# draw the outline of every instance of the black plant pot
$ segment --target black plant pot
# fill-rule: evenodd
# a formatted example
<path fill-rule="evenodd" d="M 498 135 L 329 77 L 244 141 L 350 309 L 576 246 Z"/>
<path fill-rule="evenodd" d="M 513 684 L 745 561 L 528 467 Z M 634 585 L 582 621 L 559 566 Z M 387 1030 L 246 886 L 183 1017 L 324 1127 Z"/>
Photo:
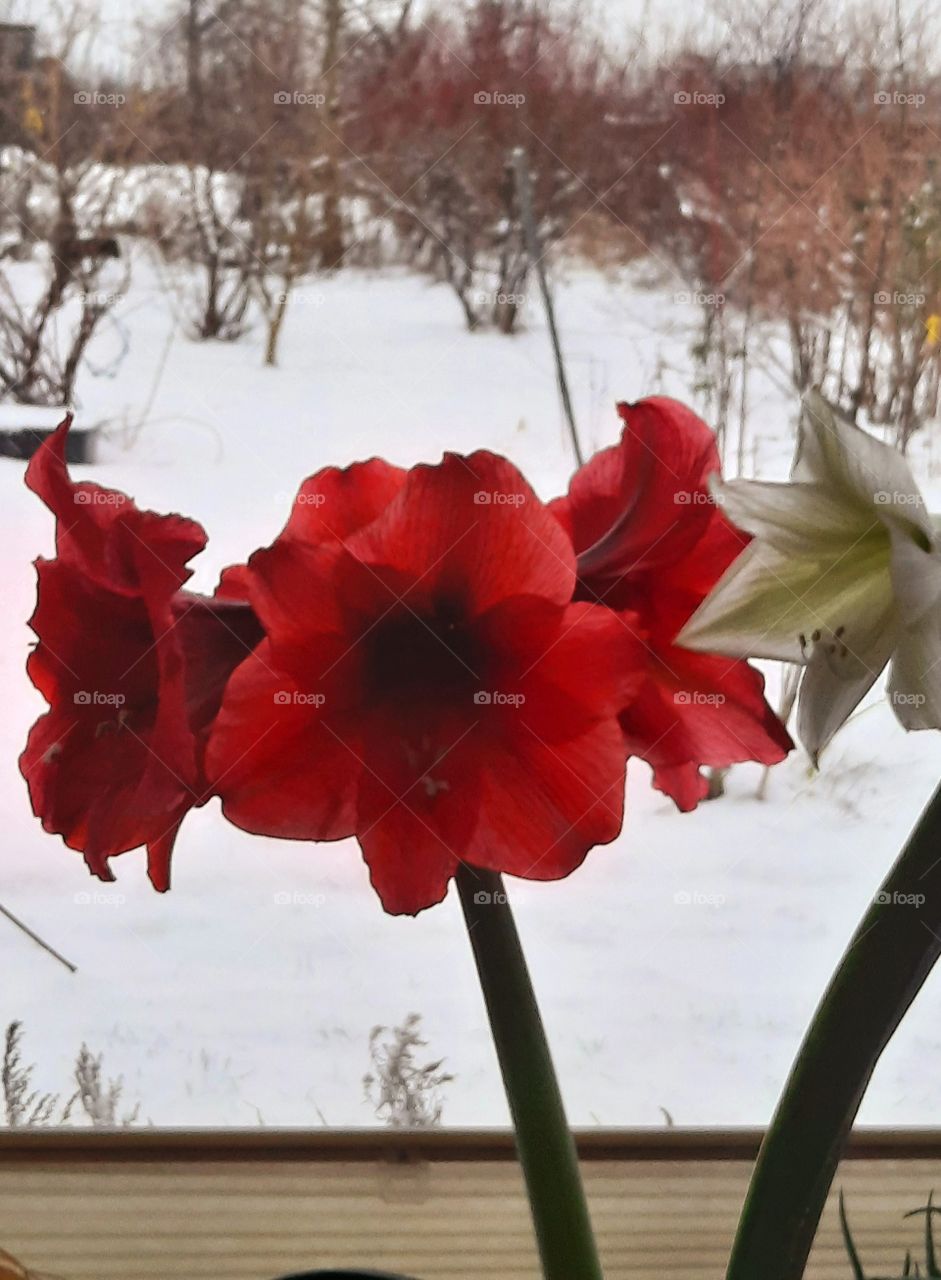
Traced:
<path fill-rule="evenodd" d="M 280 1277 L 279 1280 L 411 1280 L 411 1278 L 397 1274 L 368 1270 L 342 1270 L 333 1269 L 299 1273 L 295 1273 L 289 1276 Z"/>
<path fill-rule="evenodd" d="M 0 456 L 25 461 L 29 460 L 53 433 L 51 429 L 35 428 L 0 428 Z M 73 428 L 69 433 L 66 440 L 65 453 L 66 462 L 71 465 L 89 463 L 93 461 L 95 437 L 96 433 L 93 429 L 79 429 Z"/>

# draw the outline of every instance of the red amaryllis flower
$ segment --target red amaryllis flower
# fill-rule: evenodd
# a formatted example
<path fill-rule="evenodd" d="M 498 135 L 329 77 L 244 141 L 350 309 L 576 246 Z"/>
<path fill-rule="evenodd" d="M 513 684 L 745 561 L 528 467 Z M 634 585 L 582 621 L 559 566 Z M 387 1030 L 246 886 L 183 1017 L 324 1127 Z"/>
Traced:
<path fill-rule="evenodd" d="M 30 623 L 39 640 L 27 663 L 30 676 L 51 706 L 33 727 L 20 762 L 37 816 L 47 831 L 61 834 L 69 846 L 83 852 L 89 868 L 103 879 L 112 879 L 109 857 L 146 844 L 150 878 L 157 889 L 167 889 L 172 846 L 185 812 L 206 798 L 202 764 L 206 737 L 229 674 L 260 638 L 260 626 L 245 601 L 206 598 L 179 590 L 191 574 L 185 563 L 206 543 L 202 529 L 190 520 L 138 510 L 125 495 L 92 483 L 73 483 L 64 464 L 65 441 L 71 418 L 66 419 L 30 462 L 26 482 L 56 515 L 57 559 L 37 561 L 38 602 Z"/>
<path fill-rule="evenodd" d="M 625 749 L 617 718 L 638 683 L 640 646 L 612 611 L 573 600 L 575 564 L 571 543 L 510 462 L 484 452 L 402 472 L 376 461 L 315 476 L 303 486 L 285 533 L 269 548 L 251 556 L 245 580 L 268 637 L 231 678 L 210 738 L 207 769 L 229 820 L 252 832 L 312 841 L 357 836 L 382 904 L 391 913 L 414 913 L 442 899 L 460 861 L 539 880 L 561 878 L 577 867 L 593 845 L 613 840 L 622 823 Z"/>
<path fill-rule="evenodd" d="M 645 644 L 645 677 L 640 692 L 620 715 L 630 752 L 652 764 L 655 786 L 671 796 L 681 810 L 693 809 L 707 792 L 699 766 L 725 766 L 751 759 L 768 765 L 780 761 L 794 744 L 763 697 L 764 677 L 744 662 L 682 649 L 673 643 L 681 628 L 750 539 L 727 521 L 710 496 L 707 480 L 721 469 L 713 432 L 680 402 L 653 396 L 633 404 L 620 403 L 617 410 L 625 425 L 619 445 L 598 452 L 573 478 L 567 495 L 549 506 L 570 535 L 579 558 L 576 597 L 633 614 Z"/>

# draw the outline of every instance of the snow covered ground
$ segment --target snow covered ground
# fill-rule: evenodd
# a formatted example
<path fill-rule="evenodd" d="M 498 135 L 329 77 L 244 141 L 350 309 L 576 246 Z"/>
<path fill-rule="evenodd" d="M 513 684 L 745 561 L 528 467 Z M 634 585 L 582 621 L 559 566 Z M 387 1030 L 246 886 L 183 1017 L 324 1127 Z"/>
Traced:
<path fill-rule="evenodd" d="M 147 884 L 142 853 L 121 857 L 113 887 L 89 880 L 80 860 L 34 820 L 15 764 L 29 725 L 44 706 L 22 673 L 34 592 L 32 558 L 51 549 L 52 519 L 22 485 L 23 465 L 0 458 L 3 713 L 0 719 L 0 902 L 45 935 L 79 967 L 71 975 L 0 918 L 0 1023 L 24 1019 L 26 1058 L 37 1062 L 37 1086 L 64 1090 L 80 1041 L 104 1053 L 107 1073 L 124 1075 L 126 1096 L 156 1125 L 371 1124 L 362 1086 L 370 1028 L 420 1011 L 430 1048 L 458 1078 L 446 1090 L 445 1124 L 506 1124 L 508 1120 L 456 897 L 412 920 L 383 916 L 354 843 L 318 846 L 259 840 L 224 823 L 215 803 L 188 817 L 177 847 L 174 891 L 161 898 Z M 764 1123 L 822 987 L 854 926 L 941 772 L 941 738 L 905 735 L 876 695 L 812 776 L 799 752 L 774 772 L 766 801 L 754 799 L 758 768 L 735 769 L 726 799 L 683 817 L 650 788 L 646 766 L 633 764 L 626 826 L 617 844 L 594 851 L 568 883 L 510 885 L 574 1124 L 660 1125 L 665 1107 L 679 1125 Z M 129 294 L 97 340 L 79 384 L 79 421 L 113 423 L 102 462 L 84 473 L 127 490 L 145 506 L 191 514 L 210 531 L 195 586 L 210 590 L 219 569 L 275 536 L 300 479 L 323 465 L 380 454 L 402 464 L 486 445 L 513 458 L 546 498 L 563 489 L 571 469 L 545 332 L 536 308 L 518 337 L 464 333 L 456 303 L 446 289 L 404 274 L 350 275 L 308 285 L 290 309 L 279 370 L 262 369 L 260 332 L 236 345 L 189 343 L 179 332 L 155 274 L 141 259 Z M 655 291 L 573 270 L 558 282 L 558 303 L 582 436 L 592 448 L 617 439 L 613 400 L 662 391 L 691 399 L 695 374 L 689 352 L 698 316 L 665 285 Z M 883 1124 L 941 1123 L 941 974 L 935 974 L 881 1063 L 861 1118 Z M 751 407 L 756 465 L 764 475 L 784 475 L 793 405 L 778 374 L 755 381 Z M 941 507 L 941 488 L 927 451 L 915 455 L 920 477 Z"/>

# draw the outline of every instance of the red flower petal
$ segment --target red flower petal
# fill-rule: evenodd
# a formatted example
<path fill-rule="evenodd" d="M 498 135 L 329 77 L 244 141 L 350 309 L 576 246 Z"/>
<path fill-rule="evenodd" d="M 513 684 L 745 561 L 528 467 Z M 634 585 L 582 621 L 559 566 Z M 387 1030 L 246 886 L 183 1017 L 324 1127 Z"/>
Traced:
<path fill-rule="evenodd" d="M 298 679 L 313 678 L 326 668 L 328 654 L 332 661 L 350 642 L 337 651 L 326 640 L 313 647 L 312 636 L 341 636 L 349 624 L 339 594 L 344 585 L 344 575 L 339 566 L 350 559 L 339 546 L 310 546 L 297 540 L 279 537 L 273 545 L 252 555 L 246 570 L 251 600 L 268 636 L 272 639 L 283 665 L 289 665 L 292 652 L 296 657 Z M 319 644 L 328 644 L 328 652 L 322 654 Z"/>
<path fill-rule="evenodd" d="M 281 536 L 299 539 L 311 545 L 326 542 L 342 542 L 359 529 L 375 520 L 390 503 L 404 483 L 407 472 L 375 458 L 343 469 L 332 467 L 324 469 L 303 482 L 295 499 L 289 519 Z"/>
<path fill-rule="evenodd" d="M 270 550 L 283 548 L 287 544 L 295 546 L 337 546 L 382 513 L 404 482 L 406 472 L 378 458 L 342 469 L 331 467 L 323 469 L 303 482 L 294 501 L 288 521 Z M 223 570 L 215 596 L 249 601 L 257 584 L 248 565 L 233 565 Z"/>
<path fill-rule="evenodd" d="M 595 601 L 621 613 L 626 625 L 643 637 L 645 679 L 635 699 L 624 703 L 621 718 L 631 753 L 646 759 L 654 768 L 654 785 L 672 796 L 681 809 L 693 808 L 706 793 L 700 766 L 722 766 L 747 760 L 776 764 L 791 747 L 790 738 L 763 698 L 763 678 L 746 664 L 678 649 L 672 641 L 749 539 L 726 520 L 709 495 L 708 478 L 720 468 L 713 435 L 702 421 L 676 401 L 658 397 L 617 407 L 626 425 L 619 445 L 595 455 L 574 477 L 567 496 L 550 507 L 571 536 L 578 556 L 577 598 Z"/>
<path fill-rule="evenodd" d="M 20 761 L 35 810 L 46 830 L 61 834 L 69 846 L 81 850 L 94 873 L 108 879 L 107 858 L 146 843 L 157 847 L 156 863 L 162 860 L 168 834 L 199 797 L 194 742 L 186 721 L 182 660 L 173 637 L 168 600 L 163 611 L 142 599 L 106 590 L 67 561 L 39 562 L 39 600 L 31 623 L 40 640 L 29 661 L 30 674 L 52 707 L 35 725 Z M 89 623 L 95 626 L 94 639 L 88 636 Z"/>
<path fill-rule="evenodd" d="M 31 461 L 26 480 L 56 515 L 58 559 L 38 562 L 39 597 L 31 624 L 40 640 L 28 663 L 29 674 L 51 706 L 34 727 L 20 761 L 36 813 L 47 830 L 61 834 L 69 846 L 82 851 L 92 872 L 110 880 L 109 858 L 146 843 L 151 880 L 159 890 L 169 887 L 169 857 L 183 815 L 207 797 L 199 756 L 229 674 L 261 638 L 259 623 L 246 603 L 210 601 L 178 590 L 190 573 L 185 562 L 205 544 L 204 532 L 190 520 L 139 511 L 125 495 L 90 484 L 73 484 L 63 459 L 69 418 Z"/>
<path fill-rule="evenodd" d="M 536 598 L 522 597 L 509 600 L 480 619 L 477 631 L 480 642 L 492 652 L 487 678 L 496 700 L 482 704 L 477 714 L 492 717 L 502 713 L 501 736 L 521 734 L 523 728 L 538 739 L 556 743 L 576 738 L 632 701 L 643 683 L 645 653 L 631 614 L 618 615 L 604 608 L 582 603 L 571 604 L 562 613 Z"/>
<path fill-rule="evenodd" d="M 287 674 L 272 669 L 270 644 L 263 641 L 255 653 L 237 669 L 228 683 L 222 708 L 215 720 L 207 754 L 207 771 L 212 792 L 222 794 L 225 816 L 236 825 L 255 833 L 295 839 L 332 840 L 353 834 L 355 827 L 355 797 L 359 770 L 356 757 L 328 724 L 322 709 L 312 699 L 318 694 L 299 686 Z"/>
<path fill-rule="evenodd" d="M 116 591 L 139 592 L 142 574 L 156 588 L 168 591 L 177 590 L 191 575 L 185 563 L 205 546 L 206 535 L 197 523 L 179 516 L 163 516 L 137 509 L 127 495 L 90 482 L 73 483 L 65 463 L 65 440 L 73 419 L 70 414 L 34 455 L 26 471 L 26 483 L 57 517 L 56 540 L 58 557 L 74 564 L 90 577 Z"/>
<path fill-rule="evenodd" d="M 699 766 L 722 767 L 751 760 L 768 765 L 781 762 L 792 746 L 790 737 L 763 697 L 764 678 L 747 663 L 670 646 L 649 665 L 647 680 L 638 698 L 622 714 L 621 719 L 630 752 L 647 760 L 654 768 L 656 786 L 673 797 L 680 809 L 693 808 L 704 793 L 704 784 L 696 780 Z"/>
<path fill-rule="evenodd" d="M 709 790 L 708 780 L 701 772 L 700 765 L 690 762 L 677 765 L 653 766 L 653 785 L 655 789 L 671 798 L 681 812 L 691 812 L 707 797 Z"/>
<path fill-rule="evenodd" d="M 445 594 L 473 617 L 510 595 L 531 594 L 563 604 L 570 600 L 574 586 L 574 561 L 571 544 L 516 468 L 504 458 L 482 451 L 467 457 L 447 453 L 439 466 L 416 466 L 384 514 L 349 540 L 349 550 L 367 564 L 392 569 L 436 594 Z"/>
<path fill-rule="evenodd" d="M 246 603 L 217 596 L 212 598 L 181 592 L 171 602 L 175 638 L 183 653 L 187 720 L 191 729 L 200 741 L 204 740 L 219 709 L 227 682 L 236 668 L 252 654 L 264 638 L 263 628 L 253 609 Z"/>
<path fill-rule="evenodd" d="M 625 770 L 624 744 L 614 722 L 604 721 L 569 742 L 551 744 L 532 735 L 528 739 L 520 735 L 500 750 L 498 746 L 487 755 L 482 772 L 479 820 L 467 852 L 467 862 L 531 879 L 547 880 L 565 877 L 580 865 L 592 846 L 609 843 L 619 834 L 623 819 Z"/>
<path fill-rule="evenodd" d="M 567 497 L 550 504 L 553 512 L 569 532 L 579 556 L 579 576 L 609 579 L 673 563 L 699 541 L 715 510 L 706 485 L 710 475 L 721 471 L 713 433 L 697 416 L 680 403 L 665 397 L 652 397 L 633 404 L 619 403 L 618 411 L 625 424 L 619 444 L 595 454 L 573 477 Z"/>
<path fill-rule="evenodd" d="M 426 706 L 405 726 L 392 711 L 370 716 L 364 731 L 357 803 L 357 837 L 370 872 L 371 881 L 387 913 L 412 915 L 441 900 L 468 844 L 476 819 L 479 800 L 479 747 L 472 708 Z"/>
<path fill-rule="evenodd" d="M 617 711 L 633 700 L 642 678 L 642 647 L 630 623 L 605 608 L 575 603 L 556 621 L 553 634 L 538 634 L 544 619 L 522 617 L 519 609 L 508 611 L 503 623 L 510 647 L 521 655 L 524 673 L 515 686 L 519 702 L 504 709 L 499 726 L 482 725 L 480 818 L 466 858 L 468 862 L 530 878 L 551 879 L 570 874 L 593 845 L 607 843 L 619 833 L 623 818 L 625 750 L 616 722 Z"/>
<path fill-rule="evenodd" d="M 453 844 L 441 833 L 442 823 L 439 813 L 434 827 L 412 808 L 402 804 L 392 804 L 358 837 L 364 858 L 370 870 L 370 881 L 387 913 L 415 915 L 422 910 L 439 902 L 446 896 L 448 885 L 461 861 L 455 850 L 463 847 L 467 838 L 467 828 L 455 830 Z"/>
<path fill-rule="evenodd" d="M 647 616 L 648 623 L 657 635 L 668 642 L 672 641 L 728 568 L 747 546 L 751 539 L 749 535 L 730 524 L 721 511 L 715 510 L 700 539 L 689 553 L 654 573 L 635 578 L 633 590 L 644 592 L 650 606 Z"/>
<path fill-rule="evenodd" d="M 231 678 L 210 739 L 207 765 L 228 817 L 250 831 L 317 839 L 356 833 L 382 903 L 389 912 L 416 912 L 440 899 L 461 858 L 472 848 L 481 861 L 541 877 L 567 874 L 598 840 L 611 840 L 621 824 L 625 751 L 617 715 L 638 682 L 638 645 L 628 626 L 608 610 L 569 604 L 574 584 L 574 555 L 565 533 L 507 461 L 482 453 L 413 469 L 383 512 L 344 541 L 323 541 L 320 524 L 310 524 L 310 538 L 284 535 L 248 563 L 249 591 L 270 638 Z M 518 851 L 492 844 L 474 831 L 518 835 L 528 805 L 535 803 L 537 818 Z M 526 785 L 512 797 L 499 778 L 511 772 Z M 278 691 L 290 691 L 290 705 L 277 706 Z M 346 493 L 350 510 L 369 510 Z"/>
<path fill-rule="evenodd" d="M 221 573 L 219 582 L 214 593 L 214 598 L 221 600 L 230 600 L 240 602 L 247 602 L 251 600 L 252 584 L 252 577 L 247 565 L 243 564 L 239 564 L 225 567 Z"/>

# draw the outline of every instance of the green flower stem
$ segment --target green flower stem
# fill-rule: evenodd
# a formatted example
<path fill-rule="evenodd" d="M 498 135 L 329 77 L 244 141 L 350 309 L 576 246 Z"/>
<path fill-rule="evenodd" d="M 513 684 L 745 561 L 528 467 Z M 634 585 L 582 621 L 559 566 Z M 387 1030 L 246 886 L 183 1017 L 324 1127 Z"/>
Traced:
<path fill-rule="evenodd" d="M 941 790 L 939 786 L 853 937 L 812 1020 L 761 1149 L 742 1214 L 726 1280 L 801 1280 L 841 1154 L 879 1057 L 941 954 Z"/>
<path fill-rule="evenodd" d="M 583 1187 L 575 1145 L 567 1121 L 542 1022 L 524 955 L 499 873 L 463 867 L 457 873 L 457 883 L 515 1129 L 517 1147 L 527 1187 L 545 1280 L 603 1280 Z"/>

